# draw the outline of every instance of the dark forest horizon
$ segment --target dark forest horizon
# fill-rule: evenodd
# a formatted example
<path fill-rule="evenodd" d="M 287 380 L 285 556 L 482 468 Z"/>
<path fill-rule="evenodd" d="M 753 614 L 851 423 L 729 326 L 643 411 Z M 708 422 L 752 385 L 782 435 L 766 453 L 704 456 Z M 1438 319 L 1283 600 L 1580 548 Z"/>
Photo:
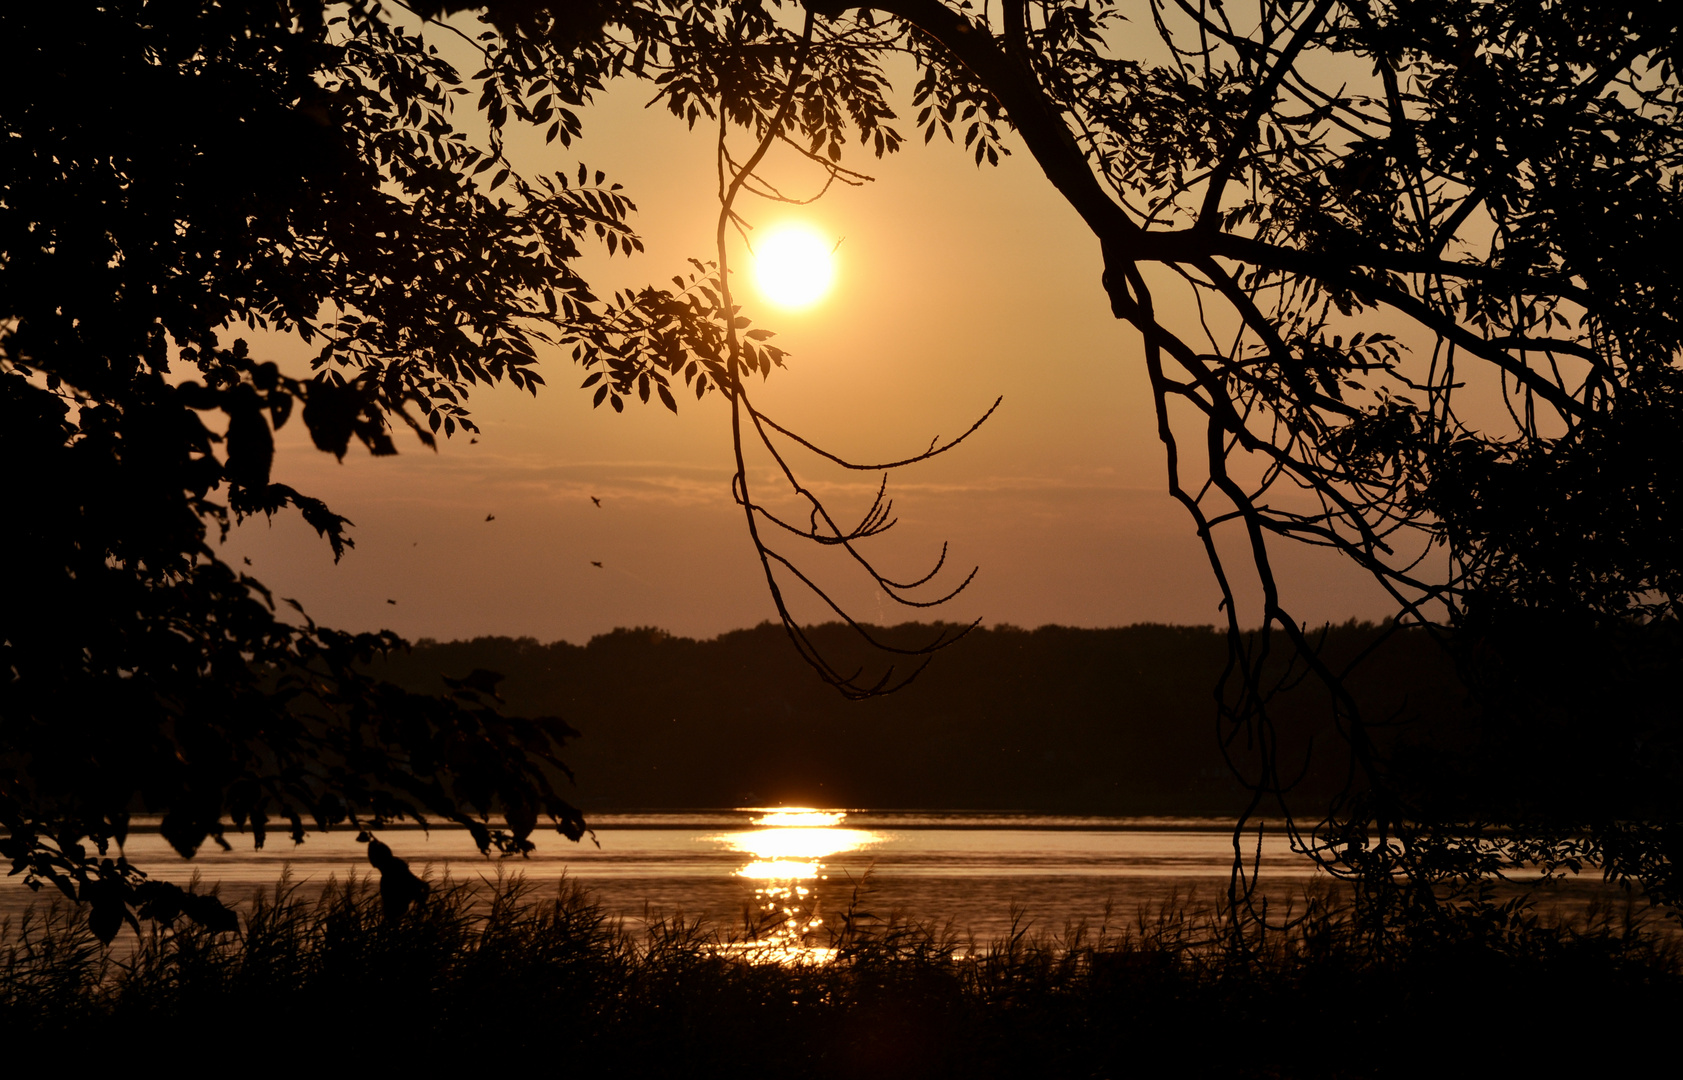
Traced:
<path fill-rule="evenodd" d="M 582 733 L 565 755 L 577 779 L 568 795 L 585 813 L 777 804 L 967 811 L 1021 811 L 1129 815 L 1229 815 L 1247 799 L 1214 738 L 1212 688 L 1227 655 L 1224 632 L 1214 627 L 1144 624 L 1106 629 L 977 627 L 897 693 L 861 701 L 844 700 L 811 674 L 773 623 L 705 639 L 683 638 L 655 628 L 620 629 L 580 645 L 506 636 L 447 642 L 424 640 L 374 666 L 372 673 L 422 693 L 481 668 L 503 673 L 499 691 L 511 711 L 559 716 Z M 1363 668 L 1355 689 L 1366 705 L 1401 718 L 1398 738 L 1424 739 L 1465 717 L 1465 696 L 1448 658 L 1424 634 L 1395 631 Z M 1338 754 L 1310 752 L 1331 733 L 1325 693 L 1306 685 L 1286 694 L 1280 711 L 1283 757 L 1310 760 L 1295 794 L 1310 806 L 1344 782 Z M 1354 621 L 1327 630 L 1327 655 L 1351 656 L 1371 644 L 1384 628 Z M 909 622 L 883 631 L 892 640 L 926 641 L 935 626 Z M 846 628 L 832 623 L 811 631 L 837 650 L 846 649 Z"/>

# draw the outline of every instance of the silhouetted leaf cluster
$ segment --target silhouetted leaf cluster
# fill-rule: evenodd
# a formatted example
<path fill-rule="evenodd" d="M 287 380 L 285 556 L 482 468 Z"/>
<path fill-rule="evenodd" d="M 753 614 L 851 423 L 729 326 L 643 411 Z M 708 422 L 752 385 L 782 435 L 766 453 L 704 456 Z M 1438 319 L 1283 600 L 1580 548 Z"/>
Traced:
<path fill-rule="evenodd" d="M 262 583 L 222 562 L 212 541 L 235 520 L 296 509 L 342 556 L 350 523 L 317 500 L 273 480 L 274 430 L 298 416 L 318 449 L 343 457 L 354 443 L 390 455 L 399 421 L 424 444 L 474 427 L 464 405 L 472 387 L 499 381 L 536 392 L 538 346 L 599 337 L 597 301 L 572 266 L 587 238 L 630 252 L 629 201 L 603 183 L 514 176 L 499 149 L 506 118 L 573 130 L 590 74 L 550 73 L 553 101 L 499 60 L 479 76 L 491 144 L 480 145 L 458 126 L 453 103 L 469 84 L 430 45 L 371 3 L 152 4 L 115 0 L 5 9 L 0 34 L 15 45 L 0 116 L 0 439 L 8 587 L 0 631 L 0 826 L 12 872 L 90 903 L 102 937 L 136 914 L 221 921 L 215 901 L 183 899 L 113 854 L 135 813 L 163 814 L 163 835 L 185 857 L 234 826 L 262 841 L 278 822 L 296 843 L 308 829 L 430 816 L 467 824 L 482 848 L 521 852 L 541 816 L 576 840 L 585 828 L 578 812 L 556 793 L 565 722 L 503 716 L 489 675 L 475 674 L 440 696 L 415 696 L 359 673 L 374 655 L 403 645 L 393 634 L 340 634 L 278 609 Z M 292 333 L 316 348 L 309 378 L 284 373 L 235 329 Z M 493 809 L 506 815 L 506 830 L 484 823 Z"/>

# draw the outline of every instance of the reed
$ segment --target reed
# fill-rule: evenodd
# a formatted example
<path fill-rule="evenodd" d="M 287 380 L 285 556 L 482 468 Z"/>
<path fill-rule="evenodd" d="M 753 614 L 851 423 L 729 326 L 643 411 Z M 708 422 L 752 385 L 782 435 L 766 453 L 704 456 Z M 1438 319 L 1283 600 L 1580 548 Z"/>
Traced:
<path fill-rule="evenodd" d="M 1171 1068 L 1178 1074 L 1236 1076 L 1386 1076 L 1521 1060 L 1560 1066 L 1592 1048 L 1598 1061 L 1664 1044 L 1683 999 L 1683 973 L 1673 936 L 1645 923 L 1634 908 L 1595 909 L 1570 924 L 1551 924 L 1516 905 L 1492 905 L 1375 947 L 1332 893 L 1308 897 L 1273 928 L 1235 937 L 1219 914 L 1182 899 L 1037 935 L 1024 916 L 1000 939 L 979 942 L 952 926 L 870 914 L 868 880 L 826 932 L 792 944 L 775 921 L 750 918 L 730 929 L 654 912 L 635 922 L 609 915 L 573 882 L 540 896 L 516 876 L 472 884 L 438 880 L 427 903 L 389 921 L 368 878 L 353 877 L 308 894 L 286 879 L 244 907 L 238 932 L 214 934 L 190 925 L 154 926 L 101 948 L 79 909 L 49 904 L 0 929 L 0 1036 L 8 1047 L 92 1045 L 220 1057 L 224 1065 L 311 1067 L 310 1047 L 338 1046 L 320 1067 L 482 1067 L 498 1054 L 586 1077 L 700 1077 L 763 1074 L 808 1077 L 1118 1077 Z"/>

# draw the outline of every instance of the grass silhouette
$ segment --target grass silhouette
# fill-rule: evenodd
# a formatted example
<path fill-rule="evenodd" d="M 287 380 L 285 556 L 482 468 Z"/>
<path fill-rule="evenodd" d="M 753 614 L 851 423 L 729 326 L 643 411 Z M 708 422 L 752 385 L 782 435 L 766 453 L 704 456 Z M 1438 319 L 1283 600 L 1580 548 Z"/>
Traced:
<path fill-rule="evenodd" d="M 750 917 L 729 932 L 678 916 L 650 915 L 635 925 L 608 914 L 573 882 L 541 897 L 516 877 L 476 883 L 436 881 L 428 899 L 398 919 L 386 918 L 377 886 L 355 876 L 308 895 L 286 879 L 244 907 L 238 932 L 216 934 L 182 923 L 99 946 L 81 909 L 51 904 L 0 930 L 0 1036 L 8 1047 L 149 1047 L 259 1072 L 317 1067 L 457 1068 L 530 1061 L 565 1074 L 593 1077 L 1119 1077 L 1161 1071 L 1198 1076 L 1385 1076 L 1529 1063 L 1555 1069 L 1663 1048 L 1683 997 L 1683 966 L 1670 936 L 1625 910 L 1594 909 L 1571 925 L 1550 925 L 1518 905 L 1484 908 L 1380 939 L 1357 930 L 1336 897 L 1311 897 L 1282 930 L 1228 936 L 1218 915 L 1180 901 L 1048 935 L 1029 934 L 1025 920 L 1001 939 L 977 943 L 952 927 L 870 916 L 868 882 L 820 940 L 827 963 L 791 963 L 772 926 Z"/>

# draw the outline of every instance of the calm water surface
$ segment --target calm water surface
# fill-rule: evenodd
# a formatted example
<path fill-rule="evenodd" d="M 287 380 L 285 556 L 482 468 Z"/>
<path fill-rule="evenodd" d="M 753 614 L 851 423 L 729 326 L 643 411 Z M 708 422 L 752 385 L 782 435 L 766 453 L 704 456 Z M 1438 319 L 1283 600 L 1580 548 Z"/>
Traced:
<path fill-rule="evenodd" d="M 845 910 L 942 925 L 983 942 L 1027 925 L 1031 932 L 1058 933 L 1077 923 L 1116 927 L 1168 901 L 1208 908 L 1224 894 L 1233 853 L 1229 823 L 1221 820 L 942 814 L 764 808 L 683 813 L 602 815 L 592 818 L 596 836 L 576 845 L 553 833 L 536 835 L 537 851 L 527 859 L 479 856 L 465 830 L 396 828 L 379 835 L 422 876 L 469 883 L 517 874 L 540 896 L 570 878 L 634 926 L 641 920 L 682 915 L 728 930 L 788 910 L 798 928 L 816 930 Z M 185 884 L 195 875 L 231 903 L 247 902 L 259 889 L 271 891 L 283 871 L 304 892 L 371 870 L 353 829 L 312 835 L 300 846 L 272 833 L 265 850 L 254 850 L 249 836 L 230 832 L 231 852 L 208 844 L 192 861 L 181 860 L 154 831 L 131 834 L 126 855 L 155 877 Z M 1275 904 L 1327 883 L 1277 832 L 1262 842 L 1259 867 Z M 13 880 L 0 885 L 0 914 L 15 914 L 36 897 Z"/>

